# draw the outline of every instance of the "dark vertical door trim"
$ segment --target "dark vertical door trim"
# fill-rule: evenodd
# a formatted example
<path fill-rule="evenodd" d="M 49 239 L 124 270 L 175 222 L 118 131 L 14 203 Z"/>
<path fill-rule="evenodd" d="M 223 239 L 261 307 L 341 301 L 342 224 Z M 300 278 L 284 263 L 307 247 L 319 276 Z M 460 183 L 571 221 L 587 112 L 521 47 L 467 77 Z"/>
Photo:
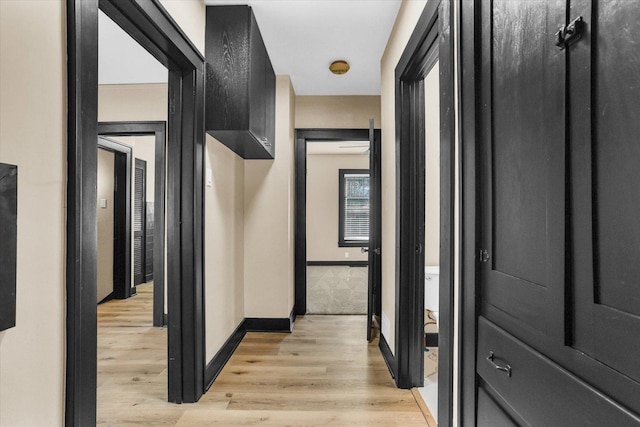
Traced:
<path fill-rule="evenodd" d="M 168 256 L 169 290 L 175 290 L 169 303 L 174 310 L 169 317 L 169 397 L 172 402 L 196 402 L 203 393 L 205 358 L 204 351 L 203 262 L 203 202 L 202 182 L 204 139 L 203 110 L 204 88 L 204 58 L 157 0 L 67 0 L 68 111 L 67 261 L 66 265 L 67 329 L 65 420 L 67 426 L 96 425 L 96 328 L 97 324 L 96 299 L 96 194 L 98 77 L 98 7 L 169 69 L 169 127 L 172 131 L 168 146 L 178 159 L 168 171 L 168 180 L 172 185 L 167 205 L 174 208 L 167 224 Z"/>
<path fill-rule="evenodd" d="M 476 1 L 459 0 L 457 5 L 460 12 L 458 28 L 460 32 L 457 36 L 460 41 L 459 46 L 460 118 L 461 199 L 460 221 L 461 225 L 461 250 L 460 263 L 461 267 L 460 312 L 460 367 L 459 371 L 460 409 L 459 419 L 462 425 L 476 425 L 476 408 L 477 386 L 476 365 L 477 297 L 476 281 L 478 270 L 476 251 L 479 246 L 477 207 L 478 203 L 478 194 L 476 190 L 476 183 L 479 158 L 476 145 L 476 129 L 477 123 L 476 96 L 477 74 L 476 53 L 478 9 L 479 5 Z"/>
<path fill-rule="evenodd" d="M 425 132 L 425 112 L 424 79 L 435 63 L 439 60 L 440 72 L 440 301 L 438 403 L 438 425 L 451 426 L 453 416 L 454 280 L 454 264 L 455 147 L 453 39 L 450 33 L 453 27 L 452 0 L 433 0 L 428 2 L 402 55 L 396 68 L 397 207 L 396 300 L 396 349 L 397 369 L 396 382 L 399 387 L 406 388 L 423 385 L 424 261 Z"/>
<path fill-rule="evenodd" d="M 97 325 L 96 302 L 97 261 L 95 255 L 97 247 L 97 239 L 95 202 L 97 194 L 97 128 L 98 0 L 68 0 L 67 5 L 68 109 L 67 118 L 68 134 L 67 163 L 66 280 L 67 311 L 66 326 L 66 357 L 65 422 L 67 426 L 80 426 L 95 425 L 97 340 L 96 331 Z"/>
<path fill-rule="evenodd" d="M 295 303 L 294 310 L 296 315 L 302 315 L 306 314 L 306 294 L 307 286 L 306 282 L 307 260 L 306 233 L 306 192 L 307 160 L 307 149 L 306 140 L 301 131 L 296 131 L 295 146 L 295 196 L 294 243 L 295 247 L 294 260 L 294 293 Z"/>
<path fill-rule="evenodd" d="M 104 138 L 98 138 L 98 147 L 113 152 L 115 156 L 115 162 L 114 166 L 115 174 L 114 207 L 114 237 L 113 270 L 114 294 L 115 298 L 124 299 L 131 297 L 131 179 L 132 147 Z"/>
<path fill-rule="evenodd" d="M 153 297 L 153 326 L 160 327 L 164 325 L 165 297 L 165 274 L 165 216 L 166 148 L 167 141 L 166 132 L 166 122 L 162 121 L 125 121 L 121 122 L 98 122 L 98 134 L 108 136 L 132 136 L 155 135 L 155 157 L 154 202 L 154 243 L 153 268 L 154 272 Z M 130 195 L 128 199 L 129 207 L 129 218 L 127 223 L 129 228 L 128 242 L 131 241 L 130 232 L 131 220 Z M 128 250 L 129 274 L 129 282 L 131 273 L 130 260 L 130 244 Z M 131 171 L 131 159 L 127 170 Z M 131 178 L 129 178 L 129 195 L 131 184 Z"/>
<path fill-rule="evenodd" d="M 367 302 L 367 330 L 366 334 L 368 342 L 371 342 L 373 335 L 372 331 L 375 308 L 374 294 L 375 268 L 375 257 L 377 246 L 376 236 L 377 212 L 376 210 L 375 179 L 374 173 L 376 173 L 376 150 L 374 149 L 375 141 L 374 119 L 369 119 L 369 126 L 369 183 L 370 187 L 369 194 L 369 230 L 368 253 L 368 279 Z M 342 184 L 339 189 L 344 192 Z M 339 201 L 342 203 L 342 196 Z M 342 207 L 340 211 L 342 215 Z"/>
<path fill-rule="evenodd" d="M 306 246 L 306 184 L 307 162 L 307 142 L 311 141 L 318 142 L 343 141 L 369 141 L 369 129 L 297 129 L 295 141 L 295 209 L 294 229 L 295 249 L 294 257 L 295 261 L 295 286 L 295 305 L 294 309 L 296 315 L 304 315 L 306 311 L 306 269 L 307 265 Z M 380 143 L 380 129 L 374 129 L 374 139 Z M 381 283 L 380 270 L 376 268 L 376 283 Z"/>

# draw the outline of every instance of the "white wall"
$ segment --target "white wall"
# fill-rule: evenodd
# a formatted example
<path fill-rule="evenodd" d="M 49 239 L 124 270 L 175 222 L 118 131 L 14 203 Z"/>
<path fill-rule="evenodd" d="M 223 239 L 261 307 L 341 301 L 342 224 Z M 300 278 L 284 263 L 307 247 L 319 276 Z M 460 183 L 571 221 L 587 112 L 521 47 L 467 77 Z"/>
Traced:
<path fill-rule="evenodd" d="M 347 260 L 364 261 L 368 259 L 366 253 L 362 253 L 360 247 L 339 247 L 339 169 L 369 169 L 369 155 L 307 155 L 307 261 L 343 261 Z M 349 253 L 349 258 L 345 257 L 345 253 Z"/>
<path fill-rule="evenodd" d="M 6 427 L 62 425 L 64 412 L 65 310 L 65 237 L 66 139 L 66 50 L 65 1 L 23 1 L 1 0 L 0 6 L 0 162 L 18 165 L 17 306 L 16 327 L 0 333 L 0 426 Z"/>
<path fill-rule="evenodd" d="M 212 171 L 212 187 L 205 186 L 205 304 L 206 328 L 205 333 L 206 363 L 213 357 L 244 318 L 244 161 L 220 142 L 207 135 L 206 140 L 206 168 Z"/>
<path fill-rule="evenodd" d="M 295 128 L 300 129 L 316 128 L 369 129 L 369 119 L 373 117 L 376 128 L 380 128 L 381 120 L 380 111 L 380 104 L 381 100 L 379 96 L 297 96 L 295 104 Z"/>
<path fill-rule="evenodd" d="M 439 63 L 437 62 L 424 80 L 425 88 L 425 206 L 425 266 L 439 266 L 440 238 L 440 124 Z"/>
<path fill-rule="evenodd" d="M 396 266 L 395 262 L 396 228 L 396 176 L 395 135 L 395 69 L 427 1 L 425 0 L 404 0 L 400 8 L 392 32 L 381 61 L 381 99 L 382 141 L 382 278 L 382 332 L 392 351 L 395 352 L 395 276 Z"/>
<path fill-rule="evenodd" d="M 245 160 L 245 174 L 244 213 L 245 217 L 244 248 L 245 317 L 274 318 L 289 318 L 294 302 L 294 233 L 294 121 L 295 95 L 289 76 L 278 75 L 276 79 L 276 140 L 274 160 Z"/>
<path fill-rule="evenodd" d="M 0 426 L 5 427 L 64 425 L 65 304 L 65 224 L 67 120 L 66 17 L 66 2 L 61 0 L 0 0 L 0 162 L 19 165 L 18 192 L 17 322 L 16 327 L 0 333 Z M 163 4 L 194 43 L 203 52 L 205 8 L 202 0 L 162 0 Z"/>

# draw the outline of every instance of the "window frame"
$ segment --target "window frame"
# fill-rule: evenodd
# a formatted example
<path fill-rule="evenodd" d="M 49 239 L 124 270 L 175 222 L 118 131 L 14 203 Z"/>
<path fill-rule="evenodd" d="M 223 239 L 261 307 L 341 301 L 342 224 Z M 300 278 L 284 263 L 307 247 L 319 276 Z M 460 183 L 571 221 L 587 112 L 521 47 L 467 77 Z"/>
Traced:
<path fill-rule="evenodd" d="M 339 235 L 338 244 L 339 247 L 369 247 L 369 239 L 365 240 L 346 240 L 344 231 L 345 219 L 344 204 L 345 206 L 345 175 L 356 174 L 366 174 L 370 177 L 370 169 L 339 169 L 339 201 L 338 205 L 339 209 L 338 222 L 338 231 Z"/>

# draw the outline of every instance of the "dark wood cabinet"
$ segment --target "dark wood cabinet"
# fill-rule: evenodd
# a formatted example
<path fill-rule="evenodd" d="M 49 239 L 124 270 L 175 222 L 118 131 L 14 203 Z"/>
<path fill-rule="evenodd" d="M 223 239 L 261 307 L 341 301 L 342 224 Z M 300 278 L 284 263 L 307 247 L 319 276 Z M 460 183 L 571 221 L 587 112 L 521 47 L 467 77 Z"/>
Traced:
<path fill-rule="evenodd" d="M 478 135 L 479 249 L 487 254 L 479 264 L 476 372 L 477 425 L 539 425 L 552 426 L 593 425 L 640 426 L 640 220 L 640 167 L 640 121 L 640 93 L 637 25 L 640 9 L 631 2 L 584 1 L 567 3 L 560 1 L 526 1 L 496 0 L 478 3 L 479 22 L 478 115 L 481 121 Z M 558 27 L 581 19 L 582 38 L 575 43 L 557 48 Z"/>
<path fill-rule="evenodd" d="M 205 48 L 206 64 L 206 128 L 207 132 L 245 159 L 273 159 L 275 152 L 275 75 L 254 15 L 250 6 L 208 6 L 206 16 L 206 44 Z"/>

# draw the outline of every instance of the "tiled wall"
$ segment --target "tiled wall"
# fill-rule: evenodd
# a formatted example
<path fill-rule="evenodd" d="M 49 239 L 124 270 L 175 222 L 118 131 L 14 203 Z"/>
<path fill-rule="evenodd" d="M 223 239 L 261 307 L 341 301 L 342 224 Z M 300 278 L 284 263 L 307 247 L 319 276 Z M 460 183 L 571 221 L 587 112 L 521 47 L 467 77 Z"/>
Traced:
<path fill-rule="evenodd" d="M 368 267 L 330 266 L 307 266 L 307 314 L 366 314 L 367 310 Z"/>

